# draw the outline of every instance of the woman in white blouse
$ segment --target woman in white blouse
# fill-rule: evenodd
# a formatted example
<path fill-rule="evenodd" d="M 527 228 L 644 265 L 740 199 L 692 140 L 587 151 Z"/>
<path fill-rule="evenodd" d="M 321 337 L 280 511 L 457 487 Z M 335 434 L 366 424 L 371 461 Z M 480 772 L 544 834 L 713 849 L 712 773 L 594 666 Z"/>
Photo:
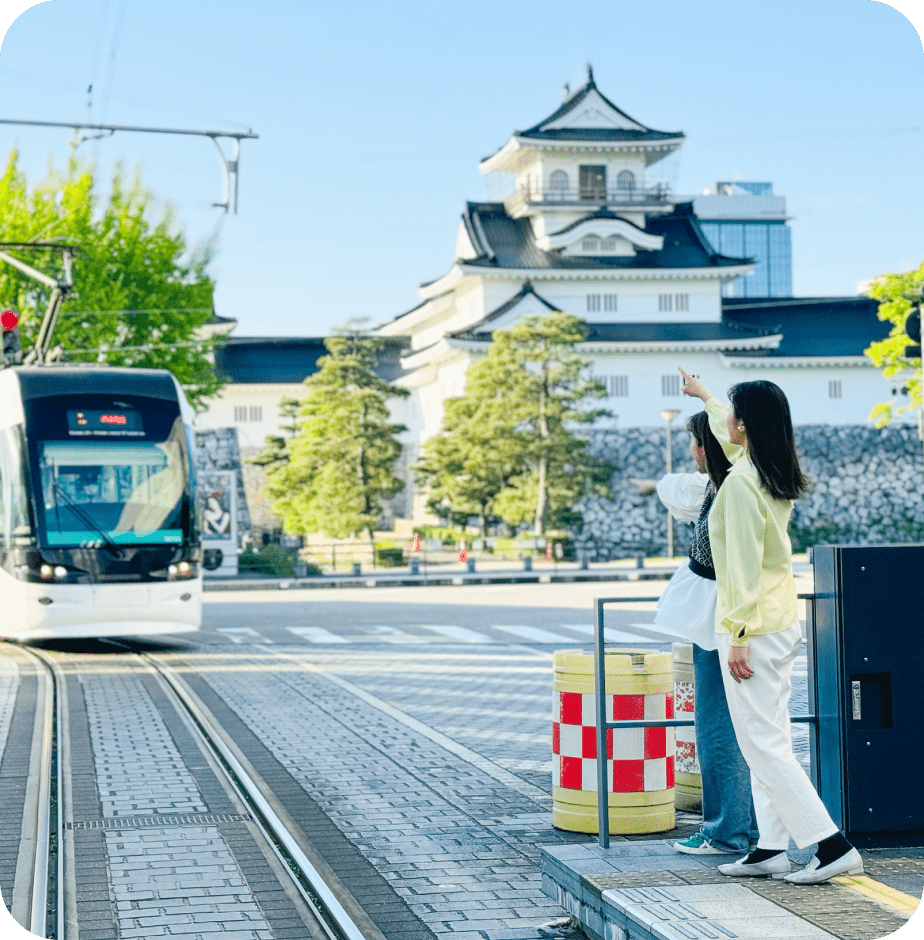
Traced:
<path fill-rule="evenodd" d="M 735 863 L 719 866 L 720 873 L 732 876 L 770 876 L 798 884 L 818 884 L 838 875 L 863 873 L 862 858 L 835 824 L 792 751 L 789 716 L 792 668 L 802 642 L 791 564 L 791 545 L 787 531 L 794 501 L 808 484 L 799 467 L 788 400 L 777 384 L 762 380 L 740 383 L 729 389 L 730 408 L 717 401 L 701 381 L 683 371 L 685 394 L 703 399 L 711 428 L 732 464 L 708 518 L 717 582 L 716 628 L 721 656 L 729 668 L 722 675 L 738 742 L 751 770 L 751 782 L 760 835 L 757 849 Z M 787 853 L 790 838 L 801 848 L 817 843 L 816 853 L 804 870 L 792 872 Z"/>
<path fill-rule="evenodd" d="M 750 788 L 750 772 L 737 743 L 726 700 L 715 629 L 716 584 L 708 533 L 708 513 L 731 464 L 709 428 L 707 413 L 701 411 L 686 422 L 691 435 L 691 452 L 699 473 L 666 474 L 656 485 L 659 497 L 677 521 L 695 523 L 689 562 L 679 567 L 661 596 L 655 622 L 692 641 L 695 688 L 696 752 L 702 779 L 702 827 L 690 837 L 674 843 L 675 850 L 685 854 L 708 855 L 746 853 L 757 834 Z"/>

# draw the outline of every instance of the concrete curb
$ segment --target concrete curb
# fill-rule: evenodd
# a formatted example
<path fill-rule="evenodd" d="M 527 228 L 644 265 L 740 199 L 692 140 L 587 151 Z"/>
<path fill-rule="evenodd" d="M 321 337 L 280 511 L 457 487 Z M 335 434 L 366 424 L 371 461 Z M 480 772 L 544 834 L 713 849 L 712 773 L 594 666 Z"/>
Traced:
<path fill-rule="evenodd" d="M 653 568 L 618 571 L 591 571 L 576 569 L 571 571 L 549 572 L 534 571 L 512 572 L 508 571 L 473 573 L 464 572 L 412 575 L 380 575 L 303 578 L 231 579 L 204 579 L 204 591 L 281 590 L 428 586 L 457 586 L 473 584 L 508 584 L 574 582 L 668 580 L 677 568 Z"/>

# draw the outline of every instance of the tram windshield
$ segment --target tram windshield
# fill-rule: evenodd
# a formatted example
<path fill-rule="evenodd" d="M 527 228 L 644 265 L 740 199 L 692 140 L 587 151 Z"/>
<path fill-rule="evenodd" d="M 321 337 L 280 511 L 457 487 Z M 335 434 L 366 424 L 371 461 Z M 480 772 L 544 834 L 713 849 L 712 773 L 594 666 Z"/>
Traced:
<path fill-rule="evenodd" d="M 36 447 L 41 488 L 43 524 L 40 541 L 49 547 L 84 546 L 102 543 L 129 544 L 180 544 L 183 540 L 183 510 L 188 480 L 182 420 L 177 417 L 165 441 L 137 440 L 127 428 L 108 437 L 84 436 L 68 440 L 37 440 Z M 83 421 L 84 412 L 68 412 L 68 423 L 71 428 L 80 426 L 70 415 L 78 414 Z"/>

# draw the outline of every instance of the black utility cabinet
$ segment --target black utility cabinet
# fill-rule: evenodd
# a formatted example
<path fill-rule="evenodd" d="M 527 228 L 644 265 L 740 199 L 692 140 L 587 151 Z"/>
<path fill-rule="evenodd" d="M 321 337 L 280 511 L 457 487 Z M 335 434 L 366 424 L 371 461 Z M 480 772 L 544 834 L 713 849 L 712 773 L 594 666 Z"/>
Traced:
<path fill-rule="evenodd" d="M 924 585 L 924 544 L 885 546 L 816 546 L 813 550 L 815 601 L 808 606 L 814 629 L 808 630 L 815 665 L 814 702 L 817 717 L 817 785 L 822 799 L 837 824 L 859 845 L 924 845 Z"/>

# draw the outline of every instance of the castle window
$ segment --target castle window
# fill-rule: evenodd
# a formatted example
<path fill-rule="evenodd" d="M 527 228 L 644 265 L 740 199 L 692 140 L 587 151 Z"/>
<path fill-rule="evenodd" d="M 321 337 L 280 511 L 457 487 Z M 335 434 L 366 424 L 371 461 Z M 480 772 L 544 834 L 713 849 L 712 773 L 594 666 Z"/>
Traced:
<path fill-rule="evenodd" d="M 601 294 L 587 294 L 587 312 L 597 312 L 601 310 Z"/>
<path fill-rule="evenodd" d="M 569 183 L 568 174 L 562 170 L 554 170 L 550 177 L 550 189 L 555 192 L 562 193 L 568 189 Z"/>
<path fill-rule="evenodd" d="M 829 398 L 842 398 L 842 384 L 841 380 L 830 380 L 828 384 L 829 392 Z"/>
<path fill-rule="evenodd" d="M 599 252 L 601 240 L 595 235 L 588 235 L 582 239 L 582 251 L 587 252 Z"/>
<path fill-rule="evenodd" d="M 603 294 L 604 310 L 610 312 L 615 312 L 617 309 L 617 295 L 612 293 Z"/>
<path fill-rule="evenodd" d="M 662 397 L 679 397 L 681 393 L 680 375 L 676 374 L 670 374 L 666 375 L 662 375 Z"/>
<path fill-rule="evenodd" d="M 689 308 L 689 294 L 676 294 L 674 297 L 675 309 L 679 311 L 687 311 Z"/>
<path fill-rule="evenodd" d="M 262 421 L 262 406 L 234 406 L 234 423 L 257 422 Z"/>
<path fill-rule="evenodd" d="M 582 200 L 604 201 L 606 197 L 606 165 L 581 165 L 579 169 L 579 195 Z"/>
<path fill-rule="evenodd" d="M 636 181 L 634 174 L 628 170 L 622 170 L 617 177 L 617 189 L 624 191 L 631 191 L 635 189 Z"/>
<path fill-rule="evenodd" d="M 673 308 L 673 295 L 669 294 L 659 294 L 658 301 L 658 306 L 659 312 L 670 312 Z"/>
<path fill-rule="evenodd" d="M 601 251 L 614 251 L 617 246 L 617 236 L 610 236 L 605 238 L 601 239 L 600 248 Z"/>
<path fill-rule="evenodd" d="M 600 382 L 604 387 L 608 397 L 628 397 L 628 375 L 609 375 L 607 376 L 596 376 L 596 381 Z"/>

